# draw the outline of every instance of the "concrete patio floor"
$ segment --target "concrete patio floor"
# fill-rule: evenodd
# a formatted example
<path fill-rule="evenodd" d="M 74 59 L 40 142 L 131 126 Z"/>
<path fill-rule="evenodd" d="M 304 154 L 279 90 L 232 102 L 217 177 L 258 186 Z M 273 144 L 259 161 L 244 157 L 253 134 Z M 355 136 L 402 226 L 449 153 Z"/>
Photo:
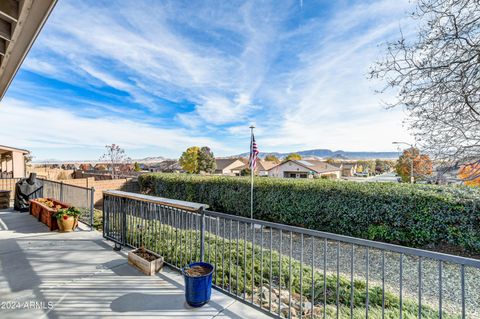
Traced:
<path fill-rule="evenodd" d="M 151 317 L 170 318 L 270 318 L 264 314 L 213 289 L 211 302 L 201 308 L 191 308 L 184 302 L 183 279 L 179 273 L 165 266 L 163 271 L 155 276 L 146 276 L 127 264 L 126 251 L 116 252 L 112 250 L 112 245 L 103 239 L 100 232 L 83 230 L 70 233 L 49 232 L 47 227 L 27 213 L 18 213 L 11 210 L 1 210 L 0 215 L 0 318 L 147 318 Z"/>

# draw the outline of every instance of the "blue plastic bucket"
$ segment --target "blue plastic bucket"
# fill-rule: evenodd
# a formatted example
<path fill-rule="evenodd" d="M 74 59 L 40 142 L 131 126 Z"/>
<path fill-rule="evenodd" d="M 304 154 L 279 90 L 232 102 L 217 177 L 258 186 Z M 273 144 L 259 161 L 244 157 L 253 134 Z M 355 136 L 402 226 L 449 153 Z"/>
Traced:
<path fill-rule="evenodd" d="M 201 266 L 209 268 L 211 270 L 205 275 L 195 277 L 191 277 L 185 272 L 185 268 L 182 269 L 182 273 L 184 278 L 185 284 L 185 294 L 186 300 L 189 305 L 193 307 L 200 307 L 207 303 L 210 299 L 211 295 L 212 277 L 214 268 L 211 264 L 203 262 L 195 262 L 188 265 L 189 268 L 196 266 Z"/>

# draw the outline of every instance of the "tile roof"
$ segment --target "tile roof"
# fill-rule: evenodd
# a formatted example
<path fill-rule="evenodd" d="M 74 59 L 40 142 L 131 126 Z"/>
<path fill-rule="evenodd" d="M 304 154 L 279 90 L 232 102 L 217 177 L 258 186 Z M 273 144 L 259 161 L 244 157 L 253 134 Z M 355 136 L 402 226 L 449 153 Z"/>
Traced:
<path fill-rule="evenodd" d="M 222 170 L 226 168 L 231 165 L 238 160 L 239 160 L 243 163 L 239 158 L 217 158 L 215 159 L 216 163 L 216 170 Z M 238 165 L 238 167 L 242 166 L 244 165 Z"/>

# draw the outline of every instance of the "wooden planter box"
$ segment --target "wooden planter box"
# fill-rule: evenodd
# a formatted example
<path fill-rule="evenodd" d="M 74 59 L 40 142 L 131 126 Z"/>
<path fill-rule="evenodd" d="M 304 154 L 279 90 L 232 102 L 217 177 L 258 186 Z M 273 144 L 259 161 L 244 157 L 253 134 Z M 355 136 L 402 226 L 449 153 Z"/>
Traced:
<path fill-rule="evenodd" d="M 39 218 L 40 214 L 43 209 L 43 205 L 33 200 L 30 200 L 29 203 L 29 213 L 33 216 L 37 218 L 39 221 Z"/>
<path fill-rule="evenodd" d="M 0 209 L 5 209 L 9 208 L 10 204 L 10 191 L 8 190 L 0 190 Z"/>
<path fill-rule="evenodd" d="M 159 258 L 149 262 L 136 254 L 134 253 L 138 251 L 138 249 L 128 252 L 128 263 L 132 265 L 138 269 L 145 274 L 150 276 L 160 271 L 163 266 L 163 257 L 151 251 L 146 249 L 147 252 Z"/>
<path fill-rule="evenodd" d="M 40 221 L 49 227 L 50 232 L 51 231 L 59 229 L 56 217 L 54 216 L 58 210 L 58 209 L 63 208 L 67 208 L 71 206 L 56 200 L 50 198 L 46 198 L 47 200 L 52 201 L 55 206 L 52 208 L 41 202 L 36 199 L 30 200 L 30 213 Z"/>

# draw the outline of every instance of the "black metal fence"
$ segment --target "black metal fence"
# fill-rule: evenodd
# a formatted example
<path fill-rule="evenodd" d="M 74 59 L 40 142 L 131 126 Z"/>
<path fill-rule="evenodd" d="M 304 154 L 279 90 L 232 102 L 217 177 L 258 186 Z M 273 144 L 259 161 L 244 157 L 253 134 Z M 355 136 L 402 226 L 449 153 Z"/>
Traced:
<path fill-rule="evenodd" d="M 68 184 L 61 181 L 55 181 L 38 178 L 42 186 L 36 193 L 36 197 L 46 197 L 55 199 L 80 209 L 82 213 L 80 216 L 80 221 L 89 226 L 93 230 L 94 206 L 94 196 L 95 190 L 93 187 L 89 188 Z M 0 190 L 11 190 L 11 201 L 13 201 L 16 183 L 21 179 L 19 178 L 11 178 L 1 179 L 0 177 Z"/>
<path fill-rule="evenodd" d="M 213 287 L 272 316 L 285 318 L 480 318 L 480 260 L 467 258 L 344 236 L 209 211 L 205 205 L 117 191 L 104 192 L 104 237 L 124 246 L 135 247 L 143 246 L 162 255 L 168 265 L 178 269 L 193 261 L 203 260 L 215 266 Z"/>
<path fill-rule="evenodd" d="M 13 177 L 13 172 L 0 172 L 0 179 L 12 179 Z"/>
<path fill-rule="evenodd" d="M 79 218 L 81 222 L 89 226 L 93 230 L 94 216 L 94 194 L 95 190 L 93 187 L 89 188 L 68 184 L 61 181 L 54 181 L 43 179 L 39 179 L 43 186 L 41 190 L 40 197 L 46 197 L 56 199 L 62 202 L 80 209 L 82 213 Z"/>

